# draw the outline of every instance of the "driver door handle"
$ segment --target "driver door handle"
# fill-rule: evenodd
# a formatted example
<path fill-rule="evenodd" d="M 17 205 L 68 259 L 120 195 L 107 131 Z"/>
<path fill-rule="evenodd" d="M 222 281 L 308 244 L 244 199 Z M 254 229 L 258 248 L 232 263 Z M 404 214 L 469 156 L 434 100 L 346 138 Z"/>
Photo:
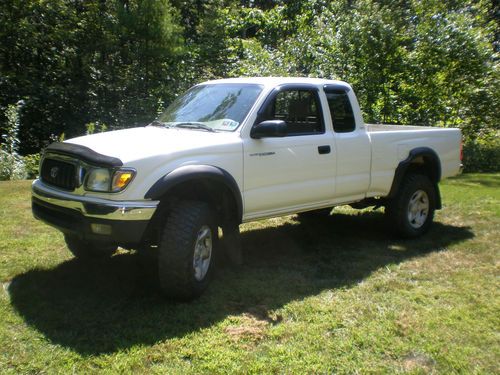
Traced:
<path fill-rule="evenodd" d="M 331 151 L 331 147 L 328 145 L 321 145 L 323 146 L 318 146 L 318 153 L 321 154 L 329 154 Z"/>

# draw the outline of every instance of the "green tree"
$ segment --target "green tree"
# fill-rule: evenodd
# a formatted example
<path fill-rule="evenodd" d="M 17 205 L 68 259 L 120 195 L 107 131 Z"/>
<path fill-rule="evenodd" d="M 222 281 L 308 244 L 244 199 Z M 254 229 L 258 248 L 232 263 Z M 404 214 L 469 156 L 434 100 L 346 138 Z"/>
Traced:
<path fill-rule="evenodd" d="M 350 82 L 358 94 L 366 121 L 437 126 L 459 126 L 464 133 L 467 153 L 474 152 L 474 166 L 483 158 L 482 150 L 496 150 L 493 140 L 499 136 L 500 101 L 498 4 L 485 0 L 464 1 L 414 0 L 271 0 L 87 0 L 4 0 L 0 5 L 0 131 L 7 128 L 7 119 L 1 115 L 9 104 L 24 98 L 25 104 L 20 114 L 19 136 L 21 154 L 36 152 L 52 138 L 65 134 L 69 137 L 86 133 L 85 123 L 104 123 L 111 129 L 144 124 L 150 120 L 181 91 L 202 80 L 231 76 L 279 75 L 308 76 L 340 79 Z"/>
<path fill-rule="evenodd" d="M 172 97 L 171 88 L 176 86 L 178 56 L 182 51 L 181 29 L 177 23 L 177 13 L 167 0 L 133 0 L 93 1 L 33 0 L 25 1 L 7 0 L 0 4 L 0 71 L 3 77 L 0 81 L 0 107 L 24 98 L 26 104 L 21 114 L 20 136 L 22 153 L 37 152 L 54 135 L 66 133 L 69 137 L 85 133 L 85 123 L 101 121 L 115 128 L 142 123 L 154 117 L 158 99 Z"/>

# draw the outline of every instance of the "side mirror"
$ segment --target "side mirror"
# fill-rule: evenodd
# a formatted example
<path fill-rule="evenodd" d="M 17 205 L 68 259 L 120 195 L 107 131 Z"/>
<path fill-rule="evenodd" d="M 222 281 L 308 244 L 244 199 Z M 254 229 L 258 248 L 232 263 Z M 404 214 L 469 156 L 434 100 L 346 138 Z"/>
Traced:
<path fill-rule="evenodd" d="M 264 138 L 269 137 L 282 137 L 286 136 L 287 132 L 287 126 L 285 121 L 281 120 L 267 120 L 259 123 L 253 126 L 250 133 L 251 138 L 256 139 Z"/>

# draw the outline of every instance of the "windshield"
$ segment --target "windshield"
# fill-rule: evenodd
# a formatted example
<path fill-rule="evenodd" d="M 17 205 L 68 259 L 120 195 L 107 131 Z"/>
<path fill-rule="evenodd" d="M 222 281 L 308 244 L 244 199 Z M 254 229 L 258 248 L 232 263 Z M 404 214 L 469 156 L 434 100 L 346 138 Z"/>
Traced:
<path fill-rule="evenodd" d="M 169 126 L 190 127 L 197 129 L 207 127 L 211 130 L 234 131 L 241 123 L 245 118 L 262 90 L 262 86 L 255 84 L 207 84 L 196 86 L 187 91 L 185 94 L 175 99 L 165 111 L 157 120 Z"/>

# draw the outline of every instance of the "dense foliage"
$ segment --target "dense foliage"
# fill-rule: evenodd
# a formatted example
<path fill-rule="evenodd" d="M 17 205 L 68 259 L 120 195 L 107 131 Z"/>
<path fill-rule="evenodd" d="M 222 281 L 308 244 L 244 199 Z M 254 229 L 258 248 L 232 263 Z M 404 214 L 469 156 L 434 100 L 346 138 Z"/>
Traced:
<path fill-rule="evenodd" d="M 84 134 L 90 125 L 113 129 L 147 123 L 182 90 L 202 80 L 219 77 L 265 75 L 314 76 L 346 80 L 355 87 L 367 122 L 378 122 L 461 127 L 465 137 L 466 166 L 471 170 L 496 170 L 500 169 L 499 154 L 500 84 L 498 64 L 499 7 L 492 1 L 387 0 L 124 0 L 5 0 L 0 3 L 0 113 L 0 129 L 5 135 L 9 128 L 6 112 L 8 106 L 23 100 L 24 104 L 19 110 L 19 153 L 23 155 L 37 152 L 52 139 Z"/>
<path fill-rule="evenodd" d="M 0 180 L 25 179 L 25 168 L 23 158 L 18 153 L 19 140 L 18 137 L 19 121 L 18 110 L 15 105 L 9 105 L 6 110 L 5 113 L 7 120 L 6 132 L 2 136 L 2 143 L 0 146 Z"/>

